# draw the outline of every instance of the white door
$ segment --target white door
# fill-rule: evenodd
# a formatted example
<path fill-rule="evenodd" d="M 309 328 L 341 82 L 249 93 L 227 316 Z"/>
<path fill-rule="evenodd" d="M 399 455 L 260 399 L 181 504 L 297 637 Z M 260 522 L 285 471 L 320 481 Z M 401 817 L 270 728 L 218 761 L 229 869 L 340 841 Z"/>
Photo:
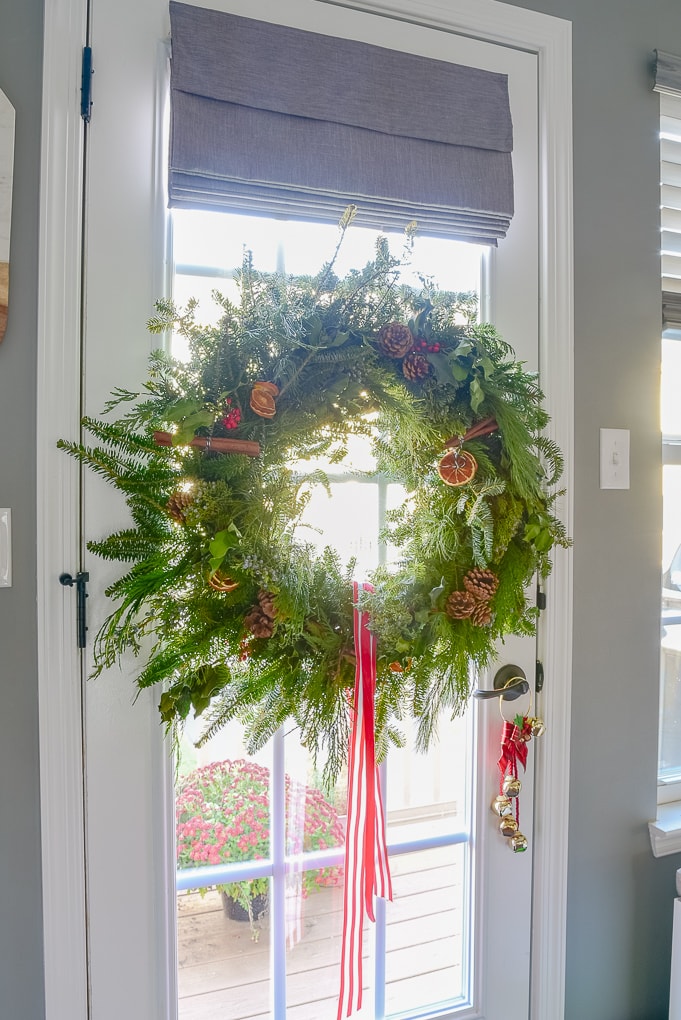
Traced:
<path fill-rule="evenodd" d="M 85 413 L 99 415 L 113 385 L 134 389 L 144 379 L 150 343 L 144 328 L 154 301 L 166 284 L 166 243 L 163 193 L 163 112 L 168 21 L 166 0 L 91 0 L 91 39 L 96 67 L 93 118 L 88 132 L 85 219 Z M 156 708 L 156 692 L 146 692 L 133 703 L 132 662 L 110 671 L 85 687 L 86 848 L 89 976 L 92 1020 L 173 1018 L 176 1008 L 172 775 Z M 360 14 L 320 0 L 291 0 L 277 5 L 264 0 L 232 0 L 211 5 L 333 34 L 345 35 L 509 73 L 515 143 L 516 214 L 508 237 L 491 257 L 482 307 L 526 363 L 538 366 L 539 300 L 538 66 L 537 54 L 371 14 Z M 473 833 L 476 927 L 471 949 L 472 981 L 462 1015 L 517 1020 L 529 1015 L 530 921 L 532 854 L 513 855 L 496 831 L 488 807 L 495 790 L 499 714 L 496 702 L 482 706 L 478 730 L 477 823 Z M 122 521 L 122 507 L 103 483 L 90 476 L 85 478 L 84 539 L 105 535 Z M 90 636 L 108 612 L 103 590 L 117 572 L 87 554 L 85 564 L 90 573 Z M 534 675 L 535 642 L 513 639 L 504 648 L 502 661 L 517 662 L 530 677 Z M 531 841 L 532 767 L 524 784 L 524 828 Z"/>

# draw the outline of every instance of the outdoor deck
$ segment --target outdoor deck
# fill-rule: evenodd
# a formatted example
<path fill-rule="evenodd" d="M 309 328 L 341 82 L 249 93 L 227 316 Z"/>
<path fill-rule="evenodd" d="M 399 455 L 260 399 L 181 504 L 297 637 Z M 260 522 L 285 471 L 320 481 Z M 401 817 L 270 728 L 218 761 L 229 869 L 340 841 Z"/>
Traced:
<path fill-rule="evenodd" d="M 386 948 L 386 1011 L 397 1012 L 418 1004 L 435 1002 L 458 995 L 461 989 L 462 917 L 461 867 L 456 847 L 394 857 L 392 864 L 394 902 L 387 905 Z M 269 919 L 263 918 L 258 942 L 252 939 L 249 923 L 230 920 L 224 913 L 218 892 L 210 890 L 203 899 L 198 893 L 183 894 L 178 897 L 178 945 L 180 1020 L 269 1020 Z M 342 914 L 342 888 L 323 888 L 303 900 L 299 940 L 287 953 L 287 1020 L 336 1020 Z M 366 992 L 368 1008 L 357 1017 L 373 1015 L 373 992 Z M 372 938 L 367 930 L 364 941 L 365 961 L 372 951 Z M 367 962 L 364 975 L 365 989 L 372 978 L 372 966 Z"/>

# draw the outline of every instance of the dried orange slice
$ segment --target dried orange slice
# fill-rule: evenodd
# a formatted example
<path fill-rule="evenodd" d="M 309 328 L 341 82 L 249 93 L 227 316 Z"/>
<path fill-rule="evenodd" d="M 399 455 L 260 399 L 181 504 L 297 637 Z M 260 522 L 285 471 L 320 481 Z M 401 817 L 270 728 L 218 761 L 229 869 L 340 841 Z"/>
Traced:
<path fill-rule="evenodd" d="M 250 406 L 254 413 L 265 418 L 274 418 L 276 411 L 276 407 L 274 397 L 269 390 L 265 389 L 263 385 L 257 384 L 252 390 L 250 400 Z"/>
<path fill-rule="evenodd" d="M 266 381 L 259 381 L 253 384 L 253 389 L 257 389 L 269 393 L 273 397 L 277 397 L 280 391 L 278 386 L 272 382 Z"/>
<path fill-rule="evenodd" d="M 452 451 L 444 456 L 438 466 L 438 472 L 443 481 L 450 486 L 462 486 L 471 481 L 477 470 L 477 462 L 471 453 L 459 449 Z"/>
<path fill-rule="evenodd" d="M 239 586 L 239 582 L 234 580 L 230 577 L 223 574 L 218 571 L 208 576 L 208 582 L 211 587 L 218 592 L 227 593 L 235 590 Z"/>

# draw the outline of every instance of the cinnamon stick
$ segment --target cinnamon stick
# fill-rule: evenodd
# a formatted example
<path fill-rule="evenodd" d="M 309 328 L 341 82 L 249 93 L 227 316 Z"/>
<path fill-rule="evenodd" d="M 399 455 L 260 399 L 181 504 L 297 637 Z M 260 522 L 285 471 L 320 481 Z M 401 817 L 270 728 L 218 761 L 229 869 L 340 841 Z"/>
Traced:
<path fill-rule="evenodd" d="M 219 437 L 203 437 L 195 436 L 189 443 L 181 444 L 203 449 L 204 448 L 221 453 L 238 453 L 252 457 L 258 457 L 261 451 L 260 444 L 256 441 L 241 440 Z M 172 433 L 156 431 L 154 435 L 154 440 L 158 446 L 169 447 L 174 446 Z"/>
<path fill-rule="evenodd" d="M 498 429 L 498 423 L 494 417 L 490 417 L 482 420 L 472 427 L 462 436 L 456 436 L 452 437 L 444 443 L 444 447 L 448 449 L 458 447 L 461 443 L 473 438 L 484 435 L 489 434 Z"/>

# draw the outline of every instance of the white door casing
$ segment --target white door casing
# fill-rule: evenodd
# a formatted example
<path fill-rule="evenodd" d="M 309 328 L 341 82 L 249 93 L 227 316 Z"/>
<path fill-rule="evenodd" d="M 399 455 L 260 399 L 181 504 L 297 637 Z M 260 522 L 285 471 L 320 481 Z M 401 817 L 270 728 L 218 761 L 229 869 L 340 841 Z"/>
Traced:
<path fill-rule="evenodd" d="M 115 996 L 133 997 L 139 1017 L 171 1017 L 173 993 L 165 976 L 175 971 L 156 934 L 168 921 L 148 914 L 132 957 L 98 920 L 137 903 L 136 886 L 141 876 L 154 875 L 156 903 L 167 903 L 173 866 L 160 819 L 155 835 L 133 848 L 133 834 L 157 808 L 149 792 L 164 779 L 161 734 L 152 695 L 126 712 L 131 698 L 130 680 L 123 676 L 96 681 L 107 686 L 107 695 L 88 706 L 87 734 L 96 735 L 98 754 L 87 778 L 90 789 L 108 791 L 88 807 L 92 894 L 88 926 L 84 898 L 84 843 L 81 736 L 81 683 L 75 643 L 74 600 L 56 584 L 59 573 L 78 565 L 76 470 L 53 446 L 58 437 L 76 435 L 80 386 L 77 337 L 80 314 L 80 170 L 83 138 L 79 121 L 80 47 L 84 40 L 85 14 L 81 0 L 61 0 L 46 11 L 43 180 L 41 202 L 41 276 L 38 450 L 39 506 L 39 618 L 41 759 L 47 1020 L 87 1017 L 86 986 L 93 989 L 93 1018 L 120 1015 Z M 539 85 L 539 334 L 542 380 L 553 419 L 551 433 L 567 455 L 566 483 L 570 489 L 571 413 L 571 285 L 569 25 L 490 1 L 478 2 L 351 5 L 502 42 L 537 54 Z M 156 59 L 149 60 L 148 40 L 162 37 L 163 4 L 155 1 L 135 6 L 136 35 L 125 32 L 120 3 L 104 31 L 127 68 L 146 68 L 141 79 L 126 75 L 126 89 L 137 98 L 137 116 L 125 124 L 124 158 L 105 168 L 91 165 L 90 174 L 112 170 L 128 206 L 123 225 L 112 204 L 98 203 L 89 210 L 88 237 L 110 240 L 120 231 L 147 274 L 135 292 L 126 284 L 127 254 L 111 242 L 88 268 L 88 329 L 106 329 L 116 346 L 133 339 L 138 361 L 129 378 L 117 348 L 114 379 L 110 369 L 97 381 L 98 362 L 88 362 L 97 413 L 111 386 L 142 379 L 148 350 L 143 325 L 160 285 L 151 270 L 160 238 L 152 198 L 155 182 L 149 167 L 149 125 L 154 122 Z M 538 745 L 537 824 L 534 841 L 534 879 L 532 1015 L 541 1020 L 562 1016 L 564 951 L 569 697 L 570 579 L 569 554 L 559 551 L 548 589 L 549 600 L 543 628 L 543 656 L 550 692 L 541 707 L 551 737 Z M 97 153 L 96 132 L 125 104 L 120 92 L 107 86 L 107 63 L 96 64 L 95 99 L 89 158 Z M 101 819 L 117 818 L 121 839 L 96 841 Z M 126 759 L 126 747 L 139 739 L 149 750 L 142 768 Z M 116 802 L 116 790 L 137 789 L 135 801 Z M 96 44 L 101 5 L 95 0 L 92 28 Z M 513 344 L 515 327 L 510 320 L 498 324 Z M 503 883 L 487 900 L 514 895 Z M 158 986 L 149 988 L 148 973 L 161 975 Z M 142 61 L 134 60 L 137 47 L 147 47 Z M 89 976 L 85 946 L 89 935 L 91 952 Z M 243 4 L 242 13 L 258 15 L 253 5 Z M 489 1018 L 504 1016 L 489 1002 Z M 95 604 L 90 634 L 98 624 Z M 125 722 L 113 720 L 119 708 Z M 115 962 L 114 980 L 106 973 Z"/>

